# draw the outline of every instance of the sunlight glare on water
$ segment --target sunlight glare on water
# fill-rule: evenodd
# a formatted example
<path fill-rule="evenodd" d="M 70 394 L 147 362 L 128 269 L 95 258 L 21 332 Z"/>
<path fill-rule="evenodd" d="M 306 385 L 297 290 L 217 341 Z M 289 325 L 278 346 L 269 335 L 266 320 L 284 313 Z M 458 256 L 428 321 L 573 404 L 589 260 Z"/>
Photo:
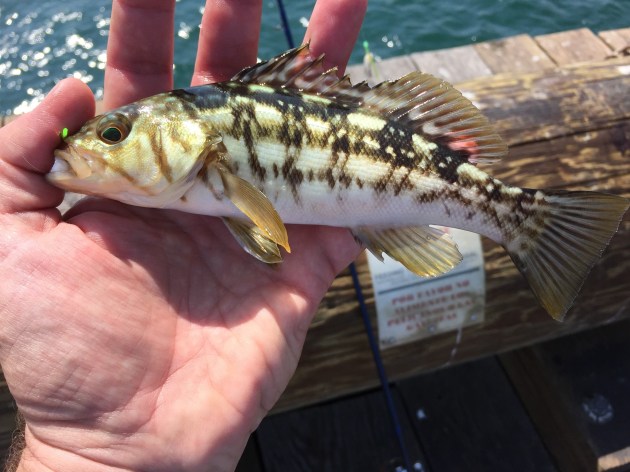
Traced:
<path fill-rule="evenodd" d="M 534 35 L 585 27 L 598 31 L 629 26 L 627 12 L 622 0 L 473 0 L 459 2 L 396 0 L 371 0 L 365 22 L 351 59 L 351 63 L 360 63 L 363 58 L 362 41 L 368 40 L 371 51 L 378 57 L 384 58 L 420 51 L 450 47 L 523 33 Z M 110 0 L 67 0 L 62 2 L 47 0 L 0 0 L 0 114 L 22 113 L 33 108 L 61 78 L 73 76 L 89 84 L 97 97 L 101 99 L 111 5 Z M 186 86 L 192 73 L 204 1 L 199 0 L 177 0 L 175 27 L 176 62 L 174 66 L 176 87 Z M 263 0 L 263 21 L 259 57 L 268 58 L 287 49 L 275 0 Z M 284 1 L 295 41 L 303 37 L 314 1 L 298 0 Z"/>
<path fill-rule="evenodd" d="M 106 39 L 108 32 L 110 10 L 104 6 L 86 9 L 90 12 L 74 11 L 68 7 L 60 10 L 59 3 L 45 2 L 38 3 L 37 9 L 27 7 L 28 2 L 16 4 L 11 7 L 0 5 L 0 24 L 2 28 L 0 35 L 0 114 L 22 113 L 31 109 L 42 100 L 44 95 L 60 78 L 73 76 L 91 85 L 98 99 L 102 96 L 102 71 L 105 66 L 105 53 Z M 98 81 L 93 83 L 96 76 Z"/>

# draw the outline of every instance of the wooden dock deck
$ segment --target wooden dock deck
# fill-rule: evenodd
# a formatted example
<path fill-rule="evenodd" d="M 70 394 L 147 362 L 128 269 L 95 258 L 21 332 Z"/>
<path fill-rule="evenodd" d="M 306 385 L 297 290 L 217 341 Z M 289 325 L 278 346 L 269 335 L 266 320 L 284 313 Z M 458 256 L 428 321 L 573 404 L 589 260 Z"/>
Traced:
<path fill-rule="evenodd" d="M 484 323 L 383 351 L 385 366 L 394 384 L 394 397 L 402 413 L 403 430 L 416 470 L 433 472 L 470 471 L 630 471 L 630 347 L 630 275 L 630 217 L 626 216 L 612 244 L 589 278 L 566 322 L 559 324 L 541 310 L 506 254 L 495 244 L 484 240 L 486 283 L 486 314 Z M 380 62 L 380 80 L 388 80 L 419 68 L 456 84 L 492 121 L 511 147 L 508 159 L 492 167 L 492 175 L 516 185 L 545 188 L 592 189 L 630 196 L 630 28 L 596 33 L 583 29 L 533 37 L 524 35 L 445 50 L 417 53 Z M 300 365 L 281 401 L 253 436 L 238 471 L 401 471 L 402 463 L 378 381 L 349 273 L 339 275 L 321 305 L 309 332 Z M 2 411 L 0 442 L 6 447 L 13 427 L 14 409 L 5 383 L 1 385 Z M 356 264 L 371 315 L 375 317 L 373 292 L 364 256 Z M 353 81 L 366 79 L 366 69 L 361 65 L 348 68 Z"/>

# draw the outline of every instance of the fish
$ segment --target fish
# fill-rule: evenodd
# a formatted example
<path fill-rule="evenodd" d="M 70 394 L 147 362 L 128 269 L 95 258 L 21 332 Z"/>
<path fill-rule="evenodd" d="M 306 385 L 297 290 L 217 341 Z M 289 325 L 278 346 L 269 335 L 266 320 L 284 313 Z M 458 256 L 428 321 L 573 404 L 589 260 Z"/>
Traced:
<path fill-rule="evenodd" d="M 266 264 L 278 264 L 290 249 L 285 223 L 347 227 L 356 239 L 380 259 L 386 254 L 423 278 L 447 273 L 463 259 L 453 239 L 432 224 L 458 228 L 486 236 L 503 246 L 530 286 L 539 303 L 557 320 L 561 320 L 573 303 L 588 274 L 616 232 L 629 203 L 624 197 L 599 192 L 520 188 L 497 180 L 477 165 L 497 162 L 506 156 L 508 147 L 480 111 L 451 84 L 419 71 L 371 87 L 364 82 L 353 85 L 347 76 L 338 78 L 336 68 L 325 68 L 324 56 L 312 57 L 307 44 L 241 71 L 228 81 L 168 91 L 121 107 L 91 119 L 57 148 L 47 181 L 65 190 L 113 199 L 127 204 L 220 217 L 243 250 Z"/>

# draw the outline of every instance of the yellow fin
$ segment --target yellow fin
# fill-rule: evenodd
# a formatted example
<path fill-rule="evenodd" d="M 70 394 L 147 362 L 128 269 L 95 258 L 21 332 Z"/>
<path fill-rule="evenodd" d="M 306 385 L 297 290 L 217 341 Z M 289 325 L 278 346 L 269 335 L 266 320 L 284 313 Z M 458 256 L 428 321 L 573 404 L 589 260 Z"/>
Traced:
<path fill-rule="evenodd" d="M 409 270 L 420 276 L 427 277 L 434 277 L 447 272 L 461 262 L 462 256 L 458 249 L 456 244 L 449 235 L 437 229 L 426 226 L 418 226 L 414 227 L 382 228 L 360 228 L 353 230 L 353 234 L 378 258 L 382 260 L 382 252 L 399 262 Z"/>
<path fill-rule="evenodd" d="M 533 292 L 541 304 L 554 319 L 561 321 L 572 304 L 591 269 L 600 258 L 604 250 L 619 227 L 620 222 L 630 203 L 627 199 L 618 196 L 588 191 L 576 191 L 544 190 L 545 199 L 549 205 L 548 214 L 545 219 L 540 234 L 533 239 L 525 232 L 505 246 L 515 264 L 527 280 Z"/>
<path fill-rule="evenodd" d="M 233 174 L 226 168 L 220 164 L 216 164 L 216 167 L 222 180 L 225 194 L 239 210 L 243 212 L 262 232 L 267 237 L 274 242 L 283 247 L 290 253 L 290 249 L 287 232 L 284 223 L 275 209 L 272 204 L 262 192 L 245 180 Z"/>
<path fill-rule="evenodd" d="M 223 221 L 231 233 L 246 252 L 259 260 L 268 264 L 278 263 L 282 262 L 282 257 L 278 245 L 267 237 L 260 228 L 248 221 L 235 218 L 223 217 Z"/>

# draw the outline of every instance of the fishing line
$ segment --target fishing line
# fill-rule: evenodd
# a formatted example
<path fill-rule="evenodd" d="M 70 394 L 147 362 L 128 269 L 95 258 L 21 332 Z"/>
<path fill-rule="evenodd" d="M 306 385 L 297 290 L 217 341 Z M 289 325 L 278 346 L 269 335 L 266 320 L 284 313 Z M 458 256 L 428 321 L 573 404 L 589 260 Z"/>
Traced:
<path fill-rule="evenodd" d="M 375 338 L 362 290 L 360 284 L 355 264 L 351 263 L 349 267 L 352 276 L 353 282 L 369 343 L 380 381 L 385 396 L 388 412 L 393 424 L 396 436 L 407 472 L 413 471 L 407 449 L 405 445 L 403 433 L 398 414 L 394 403 L 389 384 L 389 380 L 385 371 L 378 345 Z M 276 0 L 280 14 L 283 29 L 289 48 L 295 48 L 293 38 L 284 7 L 283 0 Z"/>
<path fill-rule="evenodd" d="M 355 291 L 356 292 L 361 314 L 374 360 L 376 366 L 382 389 L 384 393 L 389 414 L 392 421 L 397 439 L 406 469 L 409 472 L 414 470 L 411 466 L 411 461 L 405 443 L 402 428 L 392 395 L 388 378 L 381 358 L 379 347 L 376 340 L 362 290 L 359 280 L 355 264 L 351 263 L 349 267 L 351 274 Z"/>
<path fill-rule="evenodd" d="M 276 0 L 280 14 L 283 29 L 289 48 L 292 49 L 295 47 L 295 43 L 294 43 L 291 31 L 286 14 L 285 8 L 284 7 L 283 0 Z"/>

